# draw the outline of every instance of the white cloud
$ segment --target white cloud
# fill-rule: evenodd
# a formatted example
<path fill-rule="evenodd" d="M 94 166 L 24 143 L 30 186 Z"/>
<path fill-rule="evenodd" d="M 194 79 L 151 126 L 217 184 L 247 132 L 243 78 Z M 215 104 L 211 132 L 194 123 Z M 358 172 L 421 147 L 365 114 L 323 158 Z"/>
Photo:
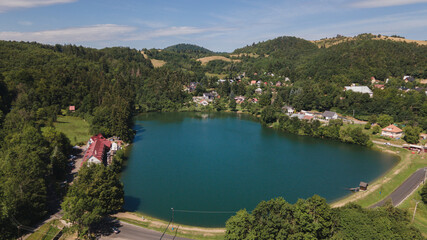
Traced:
<path fill-rule="evenodd" d="M 232 30 L 228 28 L 201 28 L 185 26 L 181 26 L 183 27 L 173 27 L 161 29 L 156 30 L 151 32 L 136 34 L 135 35 L 128 38 L 126 40 L 132 41 L 137 40 L 146 40 L 160 37 L 177 36 L 189 35 L 208 32 L 212 33 L 213 32 L 218 32 Z"/>
<path fill-rule="evenodd" d="M 12 9 L 23 8 L 30 8 L 35 7 L 52 5 L 57 4 L 62 4 L 69 3 L 77 1 L 78 0 L 0 0 L 0 13 L 8 11 Z"/>
<path fill-rule="evenodd" d="M 358 8 L 371 8 L 384 7 L 395 6 L 412 4 L 419 3 L 427 3 L 427 0 L 363 0 L 354 3 L 350 5 Z"/>
<path fill-rule="evenodd" d="M 128 34 L 136 29 L 132 27 L 112 24 L 99 24 L 101 25 L 96 25 L 84 27 L 80 27 L 52 30 L 32 32 L 0 32 L 0 39 L 5 40 L 28 41 L 35 41 L 43 43 L 71 43 L 92 42 L 108 40 L 114 40 L 118 39 L 123 34 Z"/>

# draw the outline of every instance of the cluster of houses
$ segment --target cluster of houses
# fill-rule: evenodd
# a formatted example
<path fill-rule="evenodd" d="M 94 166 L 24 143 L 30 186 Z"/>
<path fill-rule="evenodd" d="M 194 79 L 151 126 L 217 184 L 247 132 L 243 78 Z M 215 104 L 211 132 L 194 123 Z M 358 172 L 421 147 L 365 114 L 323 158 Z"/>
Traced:
<path fill-rule="evenodd" d="M 124 143 L 122 141 L 115 137 L 107 139 L 101 134 L 97 134 L 99 135 L 92 136 L 89 140 L 87 144 L 87 149 L 85 153 L 81 164 L 90 163 L 103 164 L 107 165 L 111 164 L 113 156 L 117 151 L 121 149 Z"/>
<path fill-rule="evenodd" d="M 203 96 L 194 96 L 192 101 L 199 105 L 206 106 L 210 103 L 215 99 L 219 99 L 220 97 L 220 96 L 217 92 L 213 91 L 209 93 L 203 93 Z"/>
<path fill-rule="evenodd" d="M 313 111 L 309 111 L 301 110 L 300 112 L 296 112 L 296 110 L 290 106 L 285 106 L 283 107 L 282 108 L 282 112 L 286 114 L 292 118 L 295 117 L 299 119 L 300 120 L 312 120 L 327 121 L 340 118 L 336 112 L 328 111 L 322 112 L 324 113 Z"/>

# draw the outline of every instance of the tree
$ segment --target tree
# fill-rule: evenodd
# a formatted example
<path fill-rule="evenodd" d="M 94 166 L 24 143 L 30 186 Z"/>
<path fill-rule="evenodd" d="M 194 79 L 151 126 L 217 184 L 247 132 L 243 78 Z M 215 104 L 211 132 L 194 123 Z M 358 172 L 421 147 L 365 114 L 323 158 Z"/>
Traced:
<path fill-rule="evenodd" d="M 261 114 L 261 121 L 266 124 L 269 124 L 275 122 L 277 119 L 277 117 L 273 107 L 272 106 L 268 106 L 264 108 Z"/>
<path fill-rule="evenodd" d="M 242 210 L 228 220 L 226 224 L 226 234 L 225 239 L 326 239 L 333 236 L 336 224 L 333 218 L 334 216 L 332 210 L 323 198 L 316 195 L 306 200 L 299 199 L 294 205 L 287 202 L 282 198 L 278 198 L 260 202 L 250 215 L 246 210 Z"/>
<path fill-rule="evenodd" d="M 381 114 L 377 119 L 377 121 L 380 126 L 384 128 L 384 127 L 388 126 L 394 122 L 393 117 L 390 116 L 385 114 Z"/>
<path fill-rule="evenodd" d="M 97 223 L 105 216 L 110 213 L 120 210 L 123 204 L 123 196 L 124 198 L 123 186 L 120 181 L 118 175 L 112 170 L 100 164 L 90 164 L 82 167 L 79 172 L 79 176 L 69 189 L 63 203 L 61 205 L 64 212 L 64 217 L 77 226 L 79 234 L 85 235 L 89 233 L 90 227 L 93 224 Z"/>
<path fill-rule="evenodd" d="M 407 126 L 403 129 L 405 135 L 403 139 L 407 142 L 413 144 L 415 144 L 419 142 L 420 134 L 422 130 L 422 129 L 418 127 Z"/>
<path fill-rule="evenodd" d="M 377 134 L 381 131 L 381 127 L 378 125 L 376 125 L 373 127 L 372 134 Z"/>
<path fill-rule="evenodd" d="M 229 106 L 232 111 L 236 111 L 236 108 L 237 104 L 235 100 L 233 99 L 235 98 L 230 98 L 230 101 Z"/>

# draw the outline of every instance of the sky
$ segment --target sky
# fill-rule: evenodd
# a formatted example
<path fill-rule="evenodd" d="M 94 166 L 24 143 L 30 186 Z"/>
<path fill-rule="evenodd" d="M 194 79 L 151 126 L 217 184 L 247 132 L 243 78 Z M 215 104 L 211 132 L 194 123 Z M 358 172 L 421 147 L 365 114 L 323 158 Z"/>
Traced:
<path fill-rule="evenodd" d="M 427 40 L 427 0 L 119 0 L 0 0 L 0 40 L 33 41 L 50 44 L 73 44 L 96 48 L 123 46 L 139 49 L 164 48 L 171 45 L 182 43 L 196 44 L 217 52 L 231 52 L 237 48 L 282 36 L 294 36 L 310 40 L 316 40 L 337 35 L 354 36 L 363 33 L 369 33 L 387 35 L 396 35 L 415 40 Z"/>

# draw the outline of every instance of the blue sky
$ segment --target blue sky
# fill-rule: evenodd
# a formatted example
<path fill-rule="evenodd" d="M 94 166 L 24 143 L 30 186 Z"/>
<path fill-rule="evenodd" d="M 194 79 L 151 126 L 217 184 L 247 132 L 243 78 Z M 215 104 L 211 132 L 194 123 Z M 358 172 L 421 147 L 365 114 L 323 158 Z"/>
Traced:
<path fill-rule="evenodd" d="M 315 40 L 326 37 L 332 37 L 337 35 L 354 36 L 361 33 L 368 33 L 388 35 L 394 34 L 417 40 L 427 40 L 427 0 L 258 0 L 121 0 L 0 0 L 0 40 L 11 40 L 34 41 L 52 44 L 73 44 L 99 48 L 115 46 L 127 46 L 138 49 L 147 48 L 161 48 L 180 43 L 193 43 L 217 51 L 230 51 L 257 42 L 275 38 L 279 36 L 295 36 L 310 40 Z"/>

